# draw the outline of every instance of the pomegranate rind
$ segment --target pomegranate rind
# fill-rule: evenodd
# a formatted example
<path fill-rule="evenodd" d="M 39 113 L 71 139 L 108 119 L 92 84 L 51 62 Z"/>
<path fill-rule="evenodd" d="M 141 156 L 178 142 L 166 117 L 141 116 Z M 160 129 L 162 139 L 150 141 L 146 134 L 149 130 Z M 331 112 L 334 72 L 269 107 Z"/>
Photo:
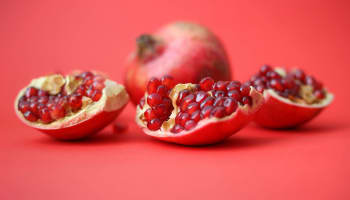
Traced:
<path fill-rule="evenodd" d="M 264 90 L 264 96 L 265 102 L 261 109 L 256 113 L 254 121 L 261 126 L 268 128 L 293 128 L 299 126 L 308 122 L 314 118 L 330 104 L 333 101 L 334 95 L 326 91 L 326 95 L 324 99 L 318 103 L 312 104 L 295 103 L 287 98 L 284 98 L 278 95 L 275 91 L 271 89 Z"/>
<path fill-rule="evenodd" d="M 113 81 L 107 79 L 104 81 L 105 87 L 102 91 L 102 97 L 96 102 L 89 104 L 73 115 L 65 117 L 48 124 L 45 124 L 37 122 L 31 122 L 25 119 L 22 113 L 18 109 L 18 103 L 20 98 L 25 92 L 28 87 L 37 86 L 38 82 L 35 78 L 30 84 L 19 92 L 15 101 L 15 111 L 20 120 L 27 125 L 36 129 L 48 135 L 58 139 L 68 140 L 79 139 L 95 134 L 114 120 L 121 112 L 125 107 L 129 100 L 129 96 L 123 86 Z"/>
<path fill-rule="evenodd" d="M 202 120 L 198 122 L 197 126 L 193 129 L 189 131 L 183 131 L 179 133 L 171 133 L 169 127 L 166 131 L 163 127 L 161 129 L 156 131 L 152 131 L 147 128 L 145 124 L 140 118 L 141 108 L 137 105 L 137 111 L 136 122 L 142 129 L 144 133 L 157 139 L 164 141 L 185 145 L 204 145 L 213 144 L 221 141 L 231 136 L 240 130 L 254 118 L 255 113 L 259 110 L 263 103 L 264 99 L 261 93 L 257 92 L 252 86 L 251 88 L 250 95 L 253 99 L 252 106 L 245 105 L 243 106 L 239 106 L 235 112 L 230 115 L 223 118 L 217 118 L 213 117 Z"/>

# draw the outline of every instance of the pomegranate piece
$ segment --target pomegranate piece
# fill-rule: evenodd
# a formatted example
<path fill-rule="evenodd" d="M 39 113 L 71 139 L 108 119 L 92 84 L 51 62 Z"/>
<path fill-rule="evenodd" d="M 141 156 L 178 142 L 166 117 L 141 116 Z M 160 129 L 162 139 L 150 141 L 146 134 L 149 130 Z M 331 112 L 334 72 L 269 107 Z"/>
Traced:
<path fill-rule="evenodd" d="M 165 26 L 153 34 L 143 34 L 136 39 L 136 49 L 131 55 L 127 61 L 127 71 L 125 77 L 125 82 L 126 88 L 130 95 L 133 102 L 136 106 L 146 91 L 150 94 L 155 93 L 159 85 L 163 85 L 170 89 L 174 87 L 176 83 L 198 83 L 203 78 L 208 76 L 213 77 L 203 81 L 202 87 L 206 87 L 211 88 L 215 80 L 219 80 L 226 81 L 231 80 L 231 73 L 230 64 L 225 50 L 219 39 L 211 32 L 207 28 L 200 25 L 188 22 L 176 22 Z M 209 90 L 201 89 L 205 91 Z"/>
<path fill-rule="evenodd" d="M 53 137 L 60 139 L 79 139 L 95 133 L 113 121 L 125 106 L 128 100 L 128 95 L 124 87 L 96 73 L 88 72 L 83 72 L 65 76 L 57 74 L 42 77 L 32 80 L 29 86 L 20 91 L 16 100 L 16 112 L 18 116 L 24 123 L 41 131 Z M 107 91 L 108 96 L 102 92 Z"/>
<path fill-rule="evenodd" d="M 266 65 L 261 68 L 257 74 L 253 75 L 247 83 L 256 88 L 258 91 L 263 93 L 265 98 L 265 103 L 255 117 L 255 122 L 264 127 L 273 128 L 292 128 L 303 124 L 309 121 L 319 114 L 320 112 L 330 104 L 333 98 L 333 95 L 327 91 L 319 81 L 313 77 L 306 74 L 303 70 L 299 69 L 290 70 L 290 71 L 280 68 L 274 68 Z M 249 100 L 243 96 L 241 102 L 245 104 L 250 104 L 253 100 Z"/>
<path fill-rule="evenodd" d="M 236 132 L 251 120 L 254 114 L 260 107 L 263 101 L 263 96 L 252 87 L 245 85 L 241 91 L 241 83 L 236 81 L 230 82 L 222 81 L 214 83 L 210 77 L 204 77 L 199 84 L 178 84 L 171 88 L 166 92 L 167 96 L 163 96 L 171 106 L 165 106 L 164 101 L 153 101 L 155 95 L 146 93 L 144 97 L 147 101 L 137 107 L 137 114 L 136 121 L 143 129 L 145 133 L 159 139 L 176 143 L 190 145 L 211 144 L 222 140 L 230 136 Z M 242 101 L 238 101 L 233 97 L 228 96 L 227 88 L 239 94 L 235 96 L 242 97 Z M 215 94 L 220 91 L 220 95 Z M 147 100 L 152 99 L 152 101 Z"/>

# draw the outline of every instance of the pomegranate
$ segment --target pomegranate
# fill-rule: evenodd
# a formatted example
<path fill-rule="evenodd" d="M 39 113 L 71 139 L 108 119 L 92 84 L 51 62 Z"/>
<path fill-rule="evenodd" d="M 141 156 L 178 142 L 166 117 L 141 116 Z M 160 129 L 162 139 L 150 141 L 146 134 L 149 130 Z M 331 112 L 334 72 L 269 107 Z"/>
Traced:
<path fill-rule="evenodd" d="M 305 74 L 304 70 L 298 69 L 288 70 L 281 68 L 273 68 L 267 65 L 263 65 L 260 69 L 258 73 L 251 77 L 251 78 L 246 84 L 255 87 L 258 91 L 263 93 L 265 103 L 256 115 L 255 122 L 264 127 L 273 128 L 292 128 L 303 124 L 309 121 L 319 114 L 322 110 L 330 104 L 334 96 L 326 90 L 321 83 L 312 76 Z"/>
<path fill-rule="evenodd" d="M 147 83 L 151 77 L 155 77 L 160 78 L 165 75 L 169 75 L 173 77 L 176 83 L 198 83 L 204 77 L 209 76 L 216 80 L 231 80 L 231 75 L 229 63 L 226 53 L 221 43 L 217 37 L 206 28 L 197 24 L 186 22 L 175 22 L 162 28 L 154 34 L 144 34 L 138 37 L 136 41 L 137 45 L 136 51 L 132 53 L 127 62 L 127 71 L 125 81 L 126 88 L 131 97 L 132 102 L 136 105 L 139 101 L 146 91 L 146 87 Z"/>
<path fill-rule="evenodd" d="M 45 76 L 32 80 L 30 84 L 20 91 L 15 101 L 15 110 L 17 115 L 24 123 L 45 133 L 53 137 L 60 139 L 79 139 L 93 134 L 107 125 L 114 120 L 123 109 L 127 103 L 129 98 L 127 93 L 123 86 L 116 83 L 97 73 L 89 72 L 84 72 L 80 73 L 76 72 L 71 75 L 64 76 L 60 74 L 56 74 Z"/>
<path fill-rule="evenodd" d="M 199 145 L 215 143 L 221 141 L 235 133 L 251 120 L 255 113 L 262 104 L 263 100 L 262 94 L 258 92 L 252 87 L 244 85 L 237 81 L 221 81 L 215 82 L 211 77 L 206 77 L 201 80 L 199 84 L 178 84 L 170 88 L 157 78 L 152 78 L 147 85 L 147 91 L 137 107 L 137 111 L 136 122 L 143 130 L 147 134 L 158 139 L 170 142 L 187 145 Z M 168 90 L 164 91 L 159 89 L 164 87 Z"/>

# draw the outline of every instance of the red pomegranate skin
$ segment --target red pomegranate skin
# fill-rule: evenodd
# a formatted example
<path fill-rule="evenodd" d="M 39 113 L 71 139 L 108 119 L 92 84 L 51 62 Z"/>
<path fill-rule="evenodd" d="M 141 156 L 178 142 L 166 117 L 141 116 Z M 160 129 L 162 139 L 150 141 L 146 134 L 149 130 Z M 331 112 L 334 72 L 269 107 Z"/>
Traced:
<path fill-rule="evenodd" d="M 127 62 L 127 71 L 125 79 L 125 85 L 127 90 L 131 97 L 132 102 L 136 105 L 144 94 L 146 90 L 147 83 L 150 78 L 155 77 L 159 78 L 165 75 L 169 75 L 173 77 L 176 83 L 198 83 L 204 77 L 210 76 L 215 80 L 231 80 L 231 72 L 228 58 L 223 46 L 217 37 L 206 28 L 197 24 L 186 22 L 175 22 L 162 28 L 153 35 L 149 35 L 152 39 L 151 45 L 147 44 L 143 46 L 144 53 L 140 54 L 140 49 L 142 50 L 139 43 L 137 50 L 131 54 Z"/>
<path fill-rule="evenodd" d="M 270 95 L 265 95 L 265 104 L 261 108 L 256 114 L 254 119 L 256 123 L 264 127 L 268 128 L 283 129 L 294 128 L 308 122 L 317 116 L 325 107 L 312 107 L 302 106 L 291 104 L 287 104 L 276 98 Z"/>

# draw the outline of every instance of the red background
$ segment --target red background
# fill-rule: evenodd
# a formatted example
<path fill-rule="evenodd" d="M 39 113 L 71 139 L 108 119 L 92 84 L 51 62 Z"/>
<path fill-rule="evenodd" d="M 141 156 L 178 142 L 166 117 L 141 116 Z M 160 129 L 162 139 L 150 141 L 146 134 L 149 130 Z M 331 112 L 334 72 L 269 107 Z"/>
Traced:
<path fill-rule="evenodd" d="M 175 1 L 140 1 L 136 0 L 120 1 L 8 1 L 0 1 L 0 63 L 1 69 L 0 88 L 1 107 L 0 162 L 0 199 L 181 199 L 350 199 L 349 183 L 350 173 L 350 161 L 348 153 L 350 149 L 348 91 L 350 51 L 350 4 L 346 1 L 322 1 L 318 0 L 304 1 L 200 1 L 181 0 Z M 33 78 L 54 71 L 68 71 L 72 69 L 94 69 L 108 73 L 115 80 L 122 81 L 123 64 L 127 55 L 134 47 L 134 39 L 141 33 L 150 32 L 167 23 L 179 19 L 197 21 L 211 28 L 224 42 L 233 65 L 235 78 L 244 80 L 264 63 L 289 66 L 300 66 L 320 79 L 337 96 L 332 105 L 316 119 L 300 129 L 287 131 L 270 131 L 251 125 L 221 144 L 197 148 L 169 144 L 156 141 L 142 134 L 133 121 L 135 109 L 130 103 L 117 121 L 129 125 L 125 133 L 114 133 L 110 127 L 90 140 L 78 142 L 57 142 L 23 125 L 16 117 L 13 110 L 13 101 L 17 92 Z"/>

